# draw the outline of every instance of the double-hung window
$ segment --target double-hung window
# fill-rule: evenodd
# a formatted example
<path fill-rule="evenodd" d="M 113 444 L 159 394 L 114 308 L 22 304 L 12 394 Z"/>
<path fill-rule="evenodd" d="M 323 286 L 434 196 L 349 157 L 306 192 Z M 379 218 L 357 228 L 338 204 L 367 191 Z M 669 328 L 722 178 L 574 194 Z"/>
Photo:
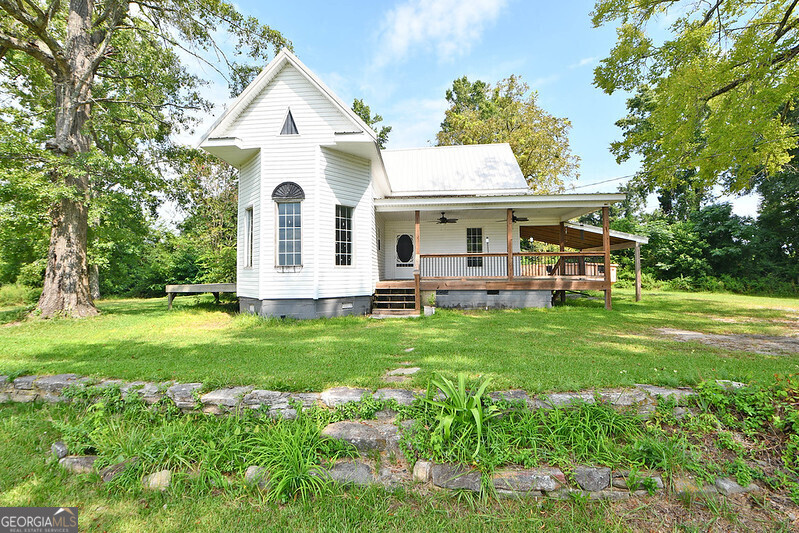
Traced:
<path fill-rule="evenodd" d="M 277 262 L 278 266 L 302 266 L 301 245 L 301 202 L 281 202 L 277 204 L 278 210 L 278 245 Z"/>
<path fill-rule="evenodd" d="M 467 253 L 483 253 L 482 238 L 482 228 L 467 228 Z M 469 257 L 467 260 L 467 267 L 483 267 L 483 257 Z"/>
<path fill-rule="evenodd" d="M 347 266 L 352 265 L 352 221 L 353 209 L 352 207 L 337 205 L 335 209 L 335 264 L 338 266 Z"/>
<path fill-rule="evenodd" d="M 245 259 L 244 263 L 246 268 L 252 268 L 253 266 L 254 221 L 253 207 L 249 207 L 245 209 L 245 225 L 244 229 L 245 251 Z"/>

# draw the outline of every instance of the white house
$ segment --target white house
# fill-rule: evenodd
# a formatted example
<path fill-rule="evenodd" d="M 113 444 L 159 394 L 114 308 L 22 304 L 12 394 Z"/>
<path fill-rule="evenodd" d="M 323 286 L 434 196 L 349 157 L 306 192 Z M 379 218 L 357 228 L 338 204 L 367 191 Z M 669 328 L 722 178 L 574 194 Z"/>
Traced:
<path fill-rule="evenodd" d="M 240 170 L 239 193 L 237 289 L 241 310 L 270 316 L 315 317 L 368 313 L 372 307 L 397 312 L 418 310 L 424 293 L 435 291 L 437 305 L 460 307 L 550 306 L 553 291 L 598 289 L 606 291 L 608 306 L 612 281 L 611 240 L 633 242 L 605 229 L 601 248 L 567 253 L 565 247 L 580 249 L 579 228 L 566 222 L 624 199 L 622 194 L 532 195 L 508 144 L 437 147 L 403 150 L 379 150 L 374 132 L 289 51 L 282 50 L 206 133 L 199 146 Z M 521 251 L 520 240 L 534 228 L 559 228 L 560 251 L 546 254 Z"/>

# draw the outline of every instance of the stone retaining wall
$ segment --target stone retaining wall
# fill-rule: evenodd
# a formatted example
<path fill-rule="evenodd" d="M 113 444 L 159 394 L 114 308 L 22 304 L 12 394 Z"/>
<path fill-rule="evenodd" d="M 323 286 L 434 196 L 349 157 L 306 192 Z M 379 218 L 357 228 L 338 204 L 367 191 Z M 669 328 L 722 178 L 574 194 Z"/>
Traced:
<path fill-rule="evenodd" d="M 231 387 L 200 393 L 202 383 L 98 381 L 71 373 L 51 376 L 22 376 L 12 379 L 0 375 L 0 402 L 63 402 L 71 400 L 64 392 L 68 387 L 118 387 L 124 397 L 138 393 L 148 405 L 169 400 L 184 411 L 197 411 L 217 415 L 249 409 L 262 409 L 272 416 L 296 417 L 295 405 L 316 406 L 333 409 L 366 396 L 381 400 L 393 400 L 402 405 L 409 405 L 424 392 L 384 388 L 374 391 L 358 388 L 336 387 L 317 393 L 293 393 L 257 389 L 246 386 Z M 388 488 L 422 484 L 437 489 L 479 492 L 485 489 L 482 473 L 463 465 L 418 461 L 411 467 L 405 463 L 399 448 L 400 432 L 409 427 L 412 421 L 395 424 L 396 411 L 379 411 L 376 420 L 349 420 L 329 424 L 322 432 L 322 437 L 342 440 L 354 446 L 363 456 L 357 459 L 340 460 L 319 474 L 337 483 L 360 485 L 381 485 Z M 577 496 L 593 499 L 618 500 L 665 491 L 664 477 L 659 472 L 635 472 L 579 464 L 567 472 L 555 467 L 497 469 L 486 481 L 497 495 L 514 497 L 563 499 Z M 658 397 L 683 399 L 695 393 L 690 388 L 667 388 L 649 385 L 638 385 L 627 389 L 610 389 L 532 396 L 521 390 L 491 392 L 492 399 L 522 402 L 530 409 L 549 409 L 579 402 L 603 401 L 612 406 L 635 409 L 643 416 L 648 416 L 654 409 Z M 760 490 L 757 485 L 742 487 L 730 478 L 720 478 L 712 485 L 702 486 L 689 477 L 671 479 L 671 490 L 678 494 L 705 495 L 729 495 Z M 53 444 L 52 451 L 62 467 L 73 473 L 93 473 L 96 457 L 71 455 L 62 441 Z M 142 483 L 145 488 L 164 491 L 170 485 L 171 471 L 165 470 L 144 476 Z M 267 489 L 269 473 L 260 466 L 252 465 L 247 469 L 242 483 Z M 110 466 L 97 473 L 104 482 L 109 481 L 137 460 L 132 457 L 125 462 Z M 737 388 L 744 384 L 720 380 L 722 386 Z M 383 458 L 376 463 L 364 458 L 375 452 Z"/>
<path fill-rule="evenodd" d="M 186 411 L 201 410 L 206 413 L 218 415 L 243 409 L 266 409 L 274 416 L 294 417 L 297 411 L 291 406 L 298 403 L 306 407 L 314 405 L 329 408 L 334 408 L 349 402 L 361 400 L 365 395 L 382 400 L 394 400 L 400 405 L 410 405 L 415 398 L 424 395 L 423 391 L 402 389 L 382 388 L 375 391 L 361 388 L 336 387 L 317 393 L 295 393 L 257 389 L 247 386 L 228 387 L 201 393 L 202 383 L 150 382 L 138 381 L 128 382 L 114 379 L 96 380 L 71 373 L 49 376 L 27 375 L 10 380 L 7 376 L 0 376 L 0 402 L 31 402 L 37 400 L 48 402 L 70 401 L 63 393 L 66 388 L 75 386 L 118 387 L 124 398 L 133 393 L 139 394 L 147 404 L 154 404 L 168 397 L 178 408 Z M 593 403 L 596 399 L 617 407 L 633 407 L 643 416 L 653 412 L 657 397 L 683 399 L 694 394 L 691 388 L 670 388 L 641 384 L 631 388 L 559 393 L 531 396 L 521 389 L 489 393 L 491 398 L 523 402 L 530 408 L 554 408 L 577 402 Z M 720 384 L 730 387 L 741 387 L 741 383 L 719 380 Z"/>

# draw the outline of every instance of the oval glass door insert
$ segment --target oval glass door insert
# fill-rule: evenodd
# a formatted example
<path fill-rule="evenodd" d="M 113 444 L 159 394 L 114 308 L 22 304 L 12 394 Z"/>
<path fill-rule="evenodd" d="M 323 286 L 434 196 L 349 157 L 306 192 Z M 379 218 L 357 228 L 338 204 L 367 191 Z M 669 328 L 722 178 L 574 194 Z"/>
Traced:
<path fill-rule="evenodd" d="M 396 251 L 397 259 L 397 267 L 404 267 L 413 266 L 414 245 L 412 237 L 406 233 L 397 237 Z"/>

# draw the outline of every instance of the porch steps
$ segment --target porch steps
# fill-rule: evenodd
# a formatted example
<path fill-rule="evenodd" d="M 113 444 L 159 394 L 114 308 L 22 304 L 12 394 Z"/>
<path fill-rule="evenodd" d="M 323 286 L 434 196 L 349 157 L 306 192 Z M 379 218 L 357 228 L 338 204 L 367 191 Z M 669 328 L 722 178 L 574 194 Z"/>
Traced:
<path fill-rule="evenodd" d="M 388 314 L 401 314 L 415 311 L 415 292 L 413 288 L 382 288 L 378 287 L 373 296 L 372 305 L 373 313 Z"/>

